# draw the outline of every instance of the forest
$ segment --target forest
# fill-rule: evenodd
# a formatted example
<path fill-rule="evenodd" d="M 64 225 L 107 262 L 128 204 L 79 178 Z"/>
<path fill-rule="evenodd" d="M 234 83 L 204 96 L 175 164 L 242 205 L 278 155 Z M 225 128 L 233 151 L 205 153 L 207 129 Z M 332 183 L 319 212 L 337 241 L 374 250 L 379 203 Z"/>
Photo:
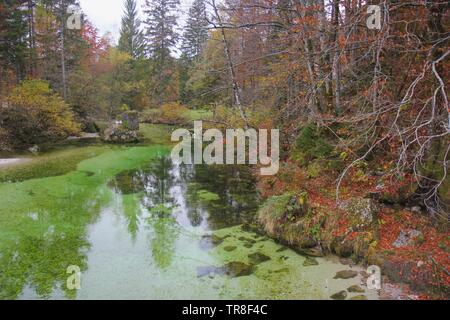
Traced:
<path fill-rule="evenodd" d="M 450 293 L 450 181 L 449 177 L 450 139 L 450 110 L 448 93 L 450 64 L 450 1 L 443 0 L 192 0 L 182 17 L 180 0 L 145 0 L 142 7 L 136 0 L 124 0 L 119 40 L 100 32 L 75 0 L 0 0 L 0 155 L 33 154 L 35 148 L 59 143 L 67 138 L 105 132 L 110 124 L 126 115 L 137 117 L 140 123 L 173 127 L 192 126 L 192 120 L 203 120 L 204 126 L 219 129 L 238 128 L 280 129 L 280 173 L 268 177 L 256 176 L 256 186 L 261 198 L 257 217 L 243 224 L 249 230 L 262 229 L 269 236 L 311 257 L 320 257 L 328 253 L 370 265 L 379 265 L 390 281 L 405 284 L 421 298 L 448 298 Z M 80 28 L 74 27 L 75 12 L 81 12 Z M 375 5 L 380 11 L 368 11 L 368 5 Z M 375 28 L 369 24 L 377 19 L 380 23 Z"/>

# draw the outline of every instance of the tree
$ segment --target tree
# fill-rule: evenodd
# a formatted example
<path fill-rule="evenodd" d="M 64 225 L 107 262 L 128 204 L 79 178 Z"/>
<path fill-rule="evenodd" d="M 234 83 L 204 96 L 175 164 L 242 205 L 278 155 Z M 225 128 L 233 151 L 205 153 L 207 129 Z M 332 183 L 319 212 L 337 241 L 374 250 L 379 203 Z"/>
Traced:
<path fill-rule="evenodd" d="M 12 139 L 16 145 L 29 145 L 58 140 L 79 132 L 79 126 L 74 120 L 74 116 L 70 108 L 59 95 L 53 92 L 50 88 L 49 83 L 41 80 L 27 80 L 14 89 L 7 101 L 7 105 L 2 108 L 2 113 L 0 116 L 0 124 Z"/>
<path fill-rule="evenodd" d="M 181 50 L 184 55 L 189 59 L 198 60 L 203 52 L 203 49 L 208 38 L 208 29 L 209 24 L 206 18 L 206 9 L 205 0 L 195 0 L 190 8 L 188 13 L 188 17 L 183 35 Z"/>
<path fill-rule="evenodd" d="M 132 58 L 136 59 L 141 58 L 144 54 L 145 45 L 144 42 L 144 35 L 140 28 L 140 21 L 137 16 L 136 1 L 134 0 L 125 0 L 125 6 L 124 15 L 122 18 L 122 23 L 120 31 L 119 50 L 128 53 Z"/>
<path fill-rule="evenodd" d="M 153 105 L 158 107 L 165 103 L 176 101 L 179 95 L 178 72 L 175 59 L 170 55 L 177 45 L 178 35 L 176 31 L 177 23 L 177 16 L 175 12 L 179 5 L 179 0 L 146 0 L 144 10 L 146 15 L 145 26 L 145 34 L 147 42 L 147 53 L 150 58 L 152 76 L 149 80 L 149 91 L 148 96 L 151 97 Z"/>
<path fill-rule="evenodd" d="M 145 35 L 147 42 L 147 51 L 151 58 L 159 62 L 162 67 L 165 63 L 169 58 L 172 50 L 174 50 L 177 43 L 178 37 L 176 30 L 177 24 L 177 16 L 175 12 L 180 3 L 179 0 L 146 0 L 145 2 L 144 11 L 146 18 L 144 22 L 145 26 Z"/>

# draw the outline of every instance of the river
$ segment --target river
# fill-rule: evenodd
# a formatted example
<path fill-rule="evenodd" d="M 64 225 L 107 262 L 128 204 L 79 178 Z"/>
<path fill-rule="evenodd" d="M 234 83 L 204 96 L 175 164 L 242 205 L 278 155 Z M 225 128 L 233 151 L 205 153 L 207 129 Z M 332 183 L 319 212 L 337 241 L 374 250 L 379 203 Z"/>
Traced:
<path fill-rule="evenodd" d="M 304 266 L 306 258 L 262 235 L 245 231 L 241 224 L 252 219 L 260 203 L 251 171 L 246 166 L 189 166 L 174 164 L 169 158 L 170 146 L 148 142 L 137 146 L 83 145 L 47 152 L 14 168 L 0 168 L 0 225 L 0 299 L 293 299 L 328 299 L 335 293 L 362 282 L 361 276 L 346 280 L 334 279 L 336 272 L 348 269 L 336 257 L 317 258 L 318 265 Z M 81 288 L 77 290 L 69 289 L 67 283 L 69 265 L 80 269 Z M 366 289 L 365 295 L 370 299 L 377 299 L 377 294 Z M 350 298 L 362 293 L 349 293 Z"/>

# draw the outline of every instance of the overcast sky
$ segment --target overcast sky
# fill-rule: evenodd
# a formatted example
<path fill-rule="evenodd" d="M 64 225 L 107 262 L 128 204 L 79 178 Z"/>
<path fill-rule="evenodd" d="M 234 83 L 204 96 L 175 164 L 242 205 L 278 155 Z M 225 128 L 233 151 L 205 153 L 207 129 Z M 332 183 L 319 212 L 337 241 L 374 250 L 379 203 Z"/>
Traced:
<path fill-rule="evenodd" d="M 125 0 L 80 0 L 81 8 L 88 18 L 98 29 L 101 35 L 110 32 L 117 43 L 119 36 L 119 31 L 124 4 Z M 181 0 L 181 9 L 185 14 L 193 0 Z M 138 11 L 142 13 L 142 6 L 146 0 L 137 0 L 138 6 Z M 183 16 L 178 23 L 182 24 L 184 20 Z"/>

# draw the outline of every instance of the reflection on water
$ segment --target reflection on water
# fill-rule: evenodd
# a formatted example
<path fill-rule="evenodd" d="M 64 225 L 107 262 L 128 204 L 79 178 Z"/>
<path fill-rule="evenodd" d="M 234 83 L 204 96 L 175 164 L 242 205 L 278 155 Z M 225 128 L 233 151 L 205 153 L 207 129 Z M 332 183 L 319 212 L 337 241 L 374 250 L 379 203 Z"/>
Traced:
<path fill-rule="evenodd" d="M 349 280 L 332 280 L 335 273 L 346 267 L 332 261 L 318 258 L 319 266 L 303 268 L 304 258 L 264 237 L 243 230 L 240 225 L 253 217 L 258 205 L 258 196 L 255 190 L 255 181 L 249 169 L 241 166 L 187 166 L 172 163 L 166 151 L 155 148 L 121 148 L 81 163 L 76 171 L 63 176 L 31 180 L 20 183 L 0 184 L 0 298 L 107 299 L 224 299 L 313 298 L 326 299 L 332 294 L 360 282 L 360 277 Z M 66 268 L 71 265 L 78 265 L 82 271 L 82 288 L 78 292 L 66 289 Z"/>

